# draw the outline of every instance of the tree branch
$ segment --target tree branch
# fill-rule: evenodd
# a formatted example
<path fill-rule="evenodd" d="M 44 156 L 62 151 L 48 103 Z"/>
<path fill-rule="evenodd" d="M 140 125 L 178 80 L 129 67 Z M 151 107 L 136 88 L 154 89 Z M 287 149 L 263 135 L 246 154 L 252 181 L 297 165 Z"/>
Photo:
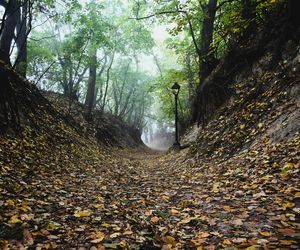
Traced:
<path fill-rule="evenodd" d="M 150 18 L 160 15 L 170 14 L 181 13 L 186 13 L 186 11 L 180 10 L 175 10 L 171 11 L 163 11 L 154 13 L 147 16 L 141 17 L 133 17 L 128 19 L 130 19 L 141 20 Z"/>
<path fill-rule="evenodd" d="M 41 75 L 37 80 L 35 83 L 36 86 L 43 77 L 50 69 L 56 62 L 57 61 L 53 61 Z"/>
<path fill-rule="evenodd" d="M 199 57 L 200 55 L 200 50 L 198 45 L 197 42 L 193 27 L 190 19 L 187 12 L 185 12 L 189 26 L 189 27 L 191 34 L 192 38 L 196 51 L 196 52 L 198 55 Z"/>

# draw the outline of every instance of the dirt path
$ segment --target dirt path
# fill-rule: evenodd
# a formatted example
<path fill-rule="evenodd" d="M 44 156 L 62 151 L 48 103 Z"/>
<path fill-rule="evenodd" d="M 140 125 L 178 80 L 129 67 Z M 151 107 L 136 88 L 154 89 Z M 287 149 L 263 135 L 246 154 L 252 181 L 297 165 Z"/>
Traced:
<path fill-rule="evenodd" d="M 250 177 L 246 180 L 232 173 L 228 174 L 215 171 L 212 164 L 206 162 L 205 167 L 196 165 L 191 167 L 173 154 L 165 155 L 161 153 L 148 150 L 112 151 L 110 158 L 100 167 L 81 168 L 77 166 L 67 171 L 54 171 L 45 178 L 32 182 L 18 199 L 11 198 L 2 203 L 2 208 L 11 210 L 10 221 L 16 227 L 1 225 L 0 234 L 15 235 L 13 240 L 8 237 L 8 242 L 20 248 L 30 246 L 40 249 L 195 249 L 216 249 L 234 247 L 252 249 L 275 249 L 287 247 L 297 249 L 299 242 L 299 235 L 296 210 L 291 210 L 297 206 L 290 198 L 289 187 L 284 188 L 284 180 L 275 182 L 267 177 L 260 179 Z M 17 221 L 28 221 L 27 226 L 23 227 Z"/>

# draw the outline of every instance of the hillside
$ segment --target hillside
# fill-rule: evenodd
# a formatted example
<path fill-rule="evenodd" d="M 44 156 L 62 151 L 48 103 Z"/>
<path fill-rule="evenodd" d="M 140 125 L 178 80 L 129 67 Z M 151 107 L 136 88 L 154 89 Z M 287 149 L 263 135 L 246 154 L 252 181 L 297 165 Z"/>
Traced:
<path fill-rule="evenodd" d="M 105 113 L 98 110 L 94 110 L 92 114 L 90 119 L 86 119 L 86 107 L 82 104 L 77 101 L 71 101 L 67 98 L 60 94 L 49 92 L 45 92 L 44 95 L 50 102 L 55 108 L 58 112 L 64 116 L 66 120 L 78 127 L 80 131 L 89 136 L 96 137 L 97 142 L 105 146 L 122 147 L 120 148 L 129 147 L 137 147 L 143 145 L 140 132 L 136 129 L 127 124 L 119 118 L 109 113 Z"/>

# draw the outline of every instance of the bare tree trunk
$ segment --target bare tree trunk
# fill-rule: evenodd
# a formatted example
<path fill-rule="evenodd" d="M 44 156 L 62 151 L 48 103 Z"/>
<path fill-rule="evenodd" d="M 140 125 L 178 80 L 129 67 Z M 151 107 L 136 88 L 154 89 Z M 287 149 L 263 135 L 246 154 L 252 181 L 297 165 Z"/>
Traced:
<path fill-rule="evenodd" d="M 93 54 L 90 59 L 89 76 L 88 85 L 87 96 L 86 94 L 85 104 L 87 107 L 87 115 L 88 117 L 92 114 L 91 113 L 93 107 L 95 91 L 96 81 L 96 77 L 97 61 L 97 57 L 96 53 L 97 51 L 96 49 L 93 53 Z"/>
<path fill-rule="evenodd" d="M 107 96 L 109 83 L 110 77 L 110 72 L 114 59 L 115 52 L 113 52 L 111 60 L 108 68 L 106 74 L 106 80 L 105 89 L 103 97 L 103 101 L 102 103 L 101 110 L 103 111 L 106 104 L 106 100 Z"/>
<path fill-rule="evenodd" d="M 105 54 L 104 58 L 100 61 L 102 61 L 102 65 L 100 70 L 98 74 L 97 73 L 97 78 L 100 79 L 105 69 L 107 62 L 107 54 Z M 97 101 L 97 96 L 99 91 L 99 87 L 97 87 L 95 86 L 94 96 L 93 103 L 93 108 L 95 108 L 97 102 L 101 101 L 102 97 L 102 92 L 100 92 L 100 97 Z M 102 90 L 101 86 L 100 89 L 101 90 Z M 103 61 L 104 59 L 104 63 Z"/>

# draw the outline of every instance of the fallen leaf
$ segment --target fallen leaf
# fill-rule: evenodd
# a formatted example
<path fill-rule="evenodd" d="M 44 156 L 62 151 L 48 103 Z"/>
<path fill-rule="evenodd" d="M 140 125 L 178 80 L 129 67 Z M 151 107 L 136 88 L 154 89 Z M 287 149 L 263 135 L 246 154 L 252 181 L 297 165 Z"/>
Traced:
<path fill-rule="evenodd" d="M 92 214 L 88 211 L 75 211 L 74 214 L 74 216 L 78 218 L 83 217 L 87 217 L 91 215 Z"/>
<path fill-rule="evenodd" d="M 60 226 L 60 224 L 55 222 L 50 221 L 47 225 L 46 228 L 48 230 L 57 230 Z"/>
<path fill-rule="evenodd" d="M 10 224 L 16 224 L 21 222 L 21 221 L 18 217 L 18 215 L 13 215 L 15 216 L 12 216 L 8 222 Z"/>
<path fill-rule="evenodd" d="M 131 231 L 125 231 L 124 230 L 123 235 L 130 235 L 134 233 Z"/>
<path fill-rule="evenodd" d="M 223 242 L 224 245 L 231 245 L 232 243 L 229 239 L 225 239 Z"/>
<path fill-rule="evenodd" d="M 248 240 L 245 238 L 233 238 L 232 241 L 233 243 L 237 243 L 237 244 L 246 242 Z"/>
<path fill-rule="evenodd" d="M 256 246 L 250 246 L 245 249 L 246 250 L 256 250 L 260 249 Z"/>
<path fill-rule="evenodd" d="M 161 238 L 163 242 L 164 242 L 173 246 L 176 246 L 177 242 L 176 242 L 175 238 L 174 238 L 171 236 L 166 236 Z"/>
<path fill-rule="evenodd" d="M 151 218 L 151 222 L 153 223 L 157 223 L 160 219 L 159 217 L 155 216 Z"/>
<path fill-rule="evenodd" d="M 150 211 L 146 211 L 145 214 L 147 216 L 151 216 L 153 212 L 152 210 L 148 210 Z"/>
<path fill-rule="evenodd" d="M 105 237 L 105 234 L 102 232 L 96 232 L 92 234 L 91 237 L 92 241 L 91 239 L 91 243 L 98 243 L 102 242 Z"/>
<path fill-rule="evenodd" d="M 198 238 L 206 238 L 210 236 L 211 235 L 207 232 L 199 232 L 197 235 Z"/>
<path fill-rule="evenodd" d="M 232 223 L 232 224 L 236 226 L 240 226 L 243 225 L 243 221 L 240 219 L 235 219 L 237 220 L 233 220 Z"/>
<path fill-rule="evenodd" d="M 296 242 L 298 241 L 290 240 L 280 240 L 280 244 L 285 245 L 290 245 L 298 243 Z"/>
<path fill-rule="evenodd" d="M 268 237 L 273 235 L 271 234 L 273 233 L 265 231 L 261 231 L 260 234 L 260 235 Z"/>
<path fill-rule="evenodd" d="M 290 228 L 282 228 L 278 229 L 278 231 L 284 234 L 292 234 L 296 232 L 294 229 Z"/>
<path fill-rule="evenodd" d="M 285 201 L 282 206 L 283 210 L 286 210 L 287 208 L 291 208 L 295 206 L 295 204 L 291 202 L 287 201 Z"/>
<path fill-rule="evenodd" d="M 6 200 L 6 202 L 4 204 L 7 206 L 15 206 L 15 204 L 14 200 L 10 199 Z"/>
<path fill-rule="evenodd" d="M 32 246 L 34 243 L 33 237 L 32 236 L 29 230 L 25 228 L 23 231 L 23 239 L 24 245 L 28 246 Z"/>
<path fill-rule="evenodd" d="M 122 233 L 114 233 L 110 235 L 110 238 L 113 238 L 111 239 L 119 237 L 121 234 Z"/>
<path fill-rule="evenodd" d="M 106 243 L 102 245 L 105 246 L 103 247 L 110 249 L 108 248 L 117 249 L 119 245 L 120 244 L 114 243 Z"/>

